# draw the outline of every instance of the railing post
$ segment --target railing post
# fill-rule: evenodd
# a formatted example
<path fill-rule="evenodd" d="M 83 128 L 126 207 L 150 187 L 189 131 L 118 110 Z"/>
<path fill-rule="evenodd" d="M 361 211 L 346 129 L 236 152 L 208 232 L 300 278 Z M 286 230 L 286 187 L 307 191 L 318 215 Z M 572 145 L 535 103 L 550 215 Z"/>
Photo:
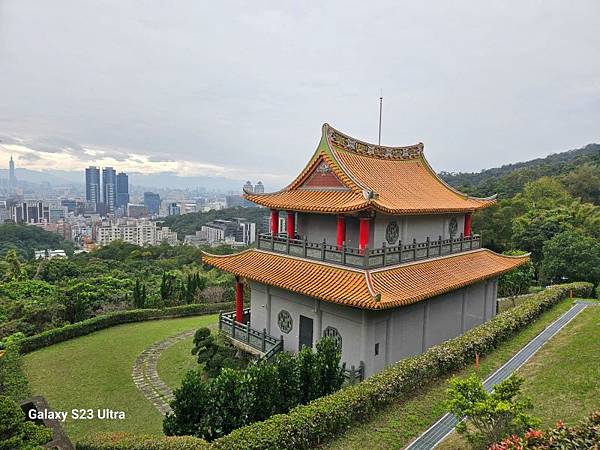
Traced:
<path fill-rule="evenodd" d="M 413 238 L 413 260 L 414 262 L 417 258 L 417 243 L 416 238 Z"/>
<path fill-rule="evenodd" d="M 232 338 L 235 338 L 235 317 L 232 317 L 231 320 L 231 334 Z"/>
<path fill-rule="evenodd" d="M 280 335 L 280 342 L 279 340 L 280 351 L 283 351 L 284 347 L 283 340 L 283 335 Z"/>
<path fill-rule="evenodd" d="M 307 255 L 307 238 L 308 237 L 304 236 L 303 243 L 303 255 L 306 259 Z"/>
<path fill-rule="evenodd" d="M 274 234 L 275 233 L 271 232 L 271 251 L 275 250 L 274 249 Z"/>
<path fill-rule="evenodd" d="M 450 254 L 454 253 L 453 252 L 453 245 L 454 239 L 451 235 L 450 240 Z"/>
<path fill-rule="evenodd" d="M 249 345 L 250 341 L 250 327 L 248 322 L 246 325 L 246 341 Z"/>
<path fill-rule="evenodd" d="M 438 239 L 439 246 L 439 250 L 438 252 L 440 256 L 442 253 L 442 237 L 443 236 L 439 235 L 439 241 Z"/>
<path fill-rule="evenodd" d="M 360 361 L 359 365 L 359 369 L 360 381 L 364 380 L 365 374 L 365 365 L 364 361 Z"/>
<path fill-rule="evenodd" d="M 386 244 L 387 243 L 383 242 L 382 247 L 383 254 L 382 265 L 385 266 L 386 264 Z"/>
<path fill-rule="evenodd" d="M 363 266 L 366 268 L 368 268 L 369 264 L 369 258 L 370 252 L 368 244 L 364 249 L 363 262 Z"/>
<path fill-rule="evenodd" d="M 356 379 L 355 366 L 353 365 L 351 365 L 350 374 L 350 384 L 354 384 L 356 383 Z"/>
<path fill-rule="evenodd" d="M 399 263 L 402 263 L 403 245 L 401 238 L 399 241 Z"/>
<path fill-rule="evenodd" d="M 463 233 L 461 233 L 460 236 L 460 249 L 461 253 L 463 251 L 463 247 L 464 239 Z"/>
<path fill-rule="evenodd" d="M 326 238 L 324 238 L 323 241 L 322 246 L 321 257 L 322 261 L 325 261 L 326 257 Z"/>
<path fill-rule="evenodd" d="M 343 265 L 347 264 L 346 263 L 346 245 L 345 241 L 343 241 L 341 251 L 342 251 L 341 256 L 341 260 Z"/>
<path fill-rule="evenodd" d="M 262 352 L 264 353 L 266 350 L 266 328 L 263 328 L 262 334 L 261 337 L 261 344 Z"/>
<path fill-rule="evenodd" d="M 222 313 L 220 310 L 219 315 L 219 321 L 218 323 L 219 331 L 223 330 L 222 329 Z"/>
<path fill-rule="evenodd" d="M 426 239 L 426 257 L 429 258 L 430 254 L 430 239 L 428 236 Z"/>

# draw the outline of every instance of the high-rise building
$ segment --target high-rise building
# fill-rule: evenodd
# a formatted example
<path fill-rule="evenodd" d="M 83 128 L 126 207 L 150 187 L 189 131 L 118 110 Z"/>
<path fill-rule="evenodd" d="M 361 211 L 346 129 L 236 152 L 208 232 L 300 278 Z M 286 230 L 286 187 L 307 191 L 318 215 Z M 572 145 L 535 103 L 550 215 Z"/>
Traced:
<path fill-rule="evenodd" d="M 49 206 L 40 201 L 26 201 L 18 203 L 14 206 L 11 207 L 11 219 L 16 223 L 49 223 Z"/>
<path fill-rule="evenodd" d="M 9 175 L 8 184 L 9 188 L 15 188 L 17 184 L 17 181 L 15 173 L 15 164 L 12 155 L 11 155 L 9 163 Z"/>
<path fill-rule="evenodd" d="M 113 213 L 115 209 L 116 205 L 116 171 L 111 167 L 106 167 L 102 169 L 102 179 L 103 201 L 106 205 L 107 213 Z"/>
<path fill-rule="evenodd" d="M 116 179 L 116 206 L 117 208 L 121 207 L 125 208 L 129 202 L 128 176 L 126 173 L 125 173 L 118 173 Z"/>
<path fill-rule="evenodd" d="M 85 169 L 86 183 L 86 201 L 95 205 L 101 202 L 100 193 L 100 172 L 98 168 L 93 166 L 91 166 Z"/>
<path fill-rule="evenodd" d="M 168 206 L 168 215 L 171 216 L 175 215 L 179 215 L 181 214 L 181 210 L 180 206 L 176 203 L 170 203 Z"/>
<path fill-rule="evenodd" d="M 153 215 L 154 214 L 159 214 L 160 207 L 161 203 L 160 195 L 156 193 L 148 192 L 144 192 L 144 205 L 147 209 L 149 214 Z"/>

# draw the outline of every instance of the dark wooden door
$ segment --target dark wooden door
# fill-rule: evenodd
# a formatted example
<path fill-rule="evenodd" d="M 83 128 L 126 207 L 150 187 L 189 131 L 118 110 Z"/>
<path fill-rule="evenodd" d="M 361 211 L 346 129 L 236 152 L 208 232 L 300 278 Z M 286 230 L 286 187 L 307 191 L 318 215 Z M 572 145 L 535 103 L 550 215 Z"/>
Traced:
<path fill-rule="evenodd" d="M 313 344 L 313 319 L 300 315 L 299 342 L 299 348 L 300 350 L 303 346 L 307 346 L 312 349 Z"/>

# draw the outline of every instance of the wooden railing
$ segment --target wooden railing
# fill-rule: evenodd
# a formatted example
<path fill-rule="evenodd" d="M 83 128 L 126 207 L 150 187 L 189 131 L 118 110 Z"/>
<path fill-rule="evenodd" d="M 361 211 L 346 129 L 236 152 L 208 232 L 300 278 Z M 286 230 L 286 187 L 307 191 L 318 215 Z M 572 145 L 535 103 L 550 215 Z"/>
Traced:
<path fill-rule="evenodd" d="M 283 350 L 283 338 L 276 338 L 267 334 L 266 329 L 259 331 L 250 327 L 249 323 L 250 313 L 250 308 L 244 309 L 244 323 L 235 321 L 235 312 L 225 313 L 221 313 L 219 317 L 219 330 L 226 335 L 237 341 L 247 345 L 262 353 L 261 358 L 269 361 L 279 352 Z"/>
<path fill-rule="evenodd" d="M 418 242 L 414 238 L 412 243 L 404 244 L 401 240 L 397 246 L 388 246 L 384 244 L 379 248 L 362 250 L 344 245 L 340 247 L 328 244 L 325 239 L 320 243 L 309 242 L 305 239 L 291 239 L 284 235 L 274 235 L 267 233 L 258 235 L 257 247 L 261 249 L 310 259 L 336 263 L 357 268 L 377 268 L 457 253 L 481 248 L 481 235 L 473 235 L 465 237 L 461 234 L 458 238 L 444 239 L 440 236 L 436 241 L 427 238 L 425 242 Z"/>

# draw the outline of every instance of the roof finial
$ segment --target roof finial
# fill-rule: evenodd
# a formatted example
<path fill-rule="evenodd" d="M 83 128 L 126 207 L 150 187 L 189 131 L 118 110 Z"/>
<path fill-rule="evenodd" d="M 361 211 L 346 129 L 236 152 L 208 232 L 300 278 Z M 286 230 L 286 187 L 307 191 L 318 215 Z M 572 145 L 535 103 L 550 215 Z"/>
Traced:
<path fill-rule="evenodd" d="M 379 120 L 378 139 L 378 145 L 381 145 L 381 134 L 382 114 L 382 104 L 383 98 L 382 94 L 382 90 L 381 88 L 380 95 L 379 115 Z"/>

